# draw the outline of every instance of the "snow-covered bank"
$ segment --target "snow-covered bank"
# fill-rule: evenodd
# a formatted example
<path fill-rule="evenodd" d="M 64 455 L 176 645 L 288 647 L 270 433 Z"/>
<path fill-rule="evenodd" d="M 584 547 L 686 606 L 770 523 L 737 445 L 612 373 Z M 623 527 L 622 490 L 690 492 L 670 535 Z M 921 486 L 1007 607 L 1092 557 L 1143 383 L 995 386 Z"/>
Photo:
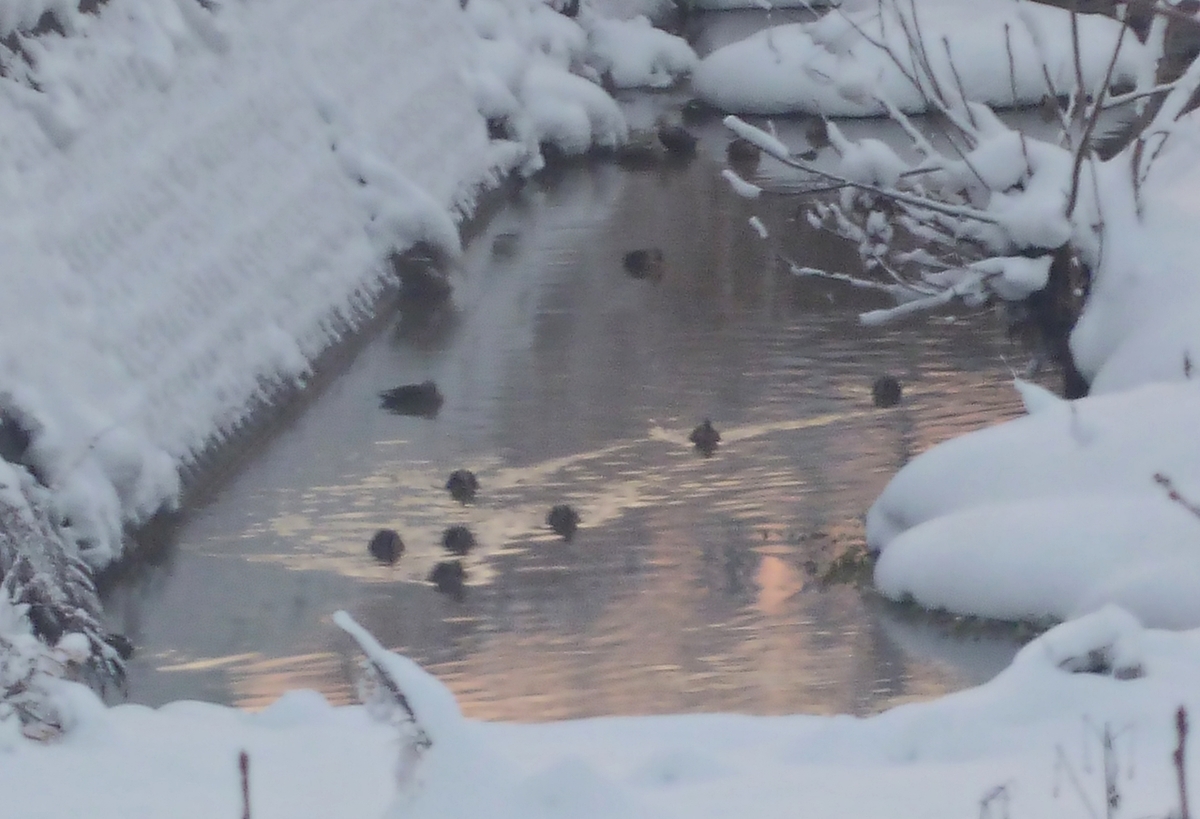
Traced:
<path fill-rule="evenodd" d="M 886 1 L 830 13 L 816 22 L 775 28 L 711 54 L 697 68 L 693 84 L 710 102 L 737 110 L 855 115 L 887 113 L 911 140 L 907 155 L 874 138 L 849 139 L 833 121 L 808 130 L 812 166 L 769 134 L 730 116 L 726 125 L 784 163 L 840 188 L 838 199 L 819 200 L 806 214 L 810 222 L 854 243 L 866 270 L 884 271 L 879 280 L 793 266 L 794 271 L 901 293 L 898 306 L 862 314 L 863 322 L 874 325 L 957 300 L 975 306 L 996 298 L 1023 304 L 1013 315 L 1035 316 L 1045 354 L 1062 364 L 1070 395 L 1092 394 L 1073 403 L 1045 399 L 1029 384 L 1018 384 L 1034 415 L 937 446 L 905 465 L 872 507 L 866 520 L 869 550 L 880 554 L 874 578 L 884 595 L 966 615 L 1041 621 L 1070 618 L 1115 601 L 1152 625 L 1200 627 L 1200 509 L 1184 510 L 1187 502 L 1200 498 L 1200 473 L 1190 430 L 1195 415 L 1200 293 L 1192 261 L 1200 252 L 1196 234 L 1200 118 L 1189 112 L 1200 78 L 1200 62 L 1156 89 L 1157 100 L 1135 122 L 1133 135 L 1116 156 L 1100 162 L 1090 141 L 1101 113 L 1079 108 L 1106 99 L 1105 75 L 1143 88 L 1152 81 L 1166 31 L 1162 15 L 1149 24 L 1145 44 L 1114 20 L 1021 1 L 940 0 L 916 5 Z M 1069 103 L 1056 138 L 1038 139 L 1007 125 L 987 107 L 1030 102 L 1074 88 L 1077 73 L 1088 92 Z M 961 146 L 942 147 L 903 111 L 941 110 Z"/>
<path fill-rule="evenodd" d="M 38 423 L 28 457 L 52 487 L 87 560 L 99 566 L 121 553 L 121 523 L 139 521 L 176 495 L 175 467 L 231 428 L 280 380 L 303 378 L 309 360 L 361 315 L 385 277 L 384 256 L 420 237 L 457 243 L 451 212 L 469 208 L 476 190 L 503 170 L 506 157 L 493 149 L 460 68 L 471 61 L 471 34 L 452 3 L 348 2 L 332 17 L 319 4 L 263 3 L 223 7 L 215 16 L 199 8 L 129 1 L 108 3 L 97 17 L 80 17 L 81 36 L 43 39 L 34 76 L 41 93 L 8 79 L 0 106 L 0 200 L 6 292 L 2 319 L 3 385 L 14 403 Z M 405 82 L 379 81 L 401 71 Z"/>
<path fill-rule="evenodd" d="M 270 0 L 248 4 L 111 0 L 93 14 L 79 13 L 72 2 L 0 3 L 0 29 L 28 27 L 48 10 L 67 34 L 23 39 L 27 59 L 6 53 L 0 87 L 0 255 L 6 287 L 0 318 L 0 409 L 16 438 L 4 456 L 25 463 L 49 486 L 65 538 L 95 568 L 121 555 L 123 526 L 140 522 L 178 495 L 178 468 L 233 429 L 286 382 L 302 383 L 312 359 L 364 317 L 389 276 L 388 256 L 424 239 L 453 252 L 458 246 L 456 220 L 470 211 L 477 193 L 514 169 L 536 170 L 541 144 L 554 143 L 567 154 L 621 143 L 628 129 L 612 98 L 581 74 L 620 73 L 624 85 L 662 84 L 687 71 L 694 57 L 682 42 L 633 21 L 571 20 L 536 0 L 474 0 L 465 13 L 457 0 L 345 0 L 333 14 L 327 2 Z M 488 140 L 488 119 L 506 122 L 505 138 Z M 619 42 L 623 29 L 637 34 L 636 48 Z"/>
<path fill-rule="evenodd" d="M 997 106 L 1030 105 L 1049 94 L 1063 93 L 1075 84 L 1076 69 L 1069 11 L 1026 0 L 926 0 L 916 5 L 888 0 L 882 4 L 846 4 L 813 22 L 776 26 L 717 50 L 700 62 L 694 77 L 694 88 L 701 98 L 724 111 L 766 115 L 802 112 L 832 116 L 874 116 L 886 113 L 882 99 L 906 112 L 925 111 L 936 86 L 943 94 L 962 87 L 971 100 Z M 1080 67 L 1088 89 L 1103 83 L 1116 43 L 1121 44 L 1112 75 L 1114 83 L 1141 86 L 1151 83 L 1161 47 L 1161 25 L 1145 45 L 1123 34 L 1120 22 L 1098 15 L 1080 16 L 1079 41 L 1085 44 Z"/>
<path fill-rule="evenodd" d="M 957 612 L 1009 619 L 1064 619 L 1115 602 L 1151 625 L 1192 629 L 1200 623 L 1200 516 L 1185 506 L 1200 499 L 1200 461 L 1192 443 L 1200 390 L 1195 381 L 1199 336 L 1200 294 L 1192 261 L 1200 252 L 1196 234 L 1200 118 L 1192 113 L 1166 125 L 1171 135 L 1149 170 L 1128 154 L 1098 166 L 1098 197 L 1105 227 L 1087 300 L 1070 340 L 1075 362 L 1091 383 L 1090 396 L 1072 402 L 1036 401 L 1029 417 L 950 441 L 919 456 L 897 474 L 869 512 L 867 533 L 871 548 L 882 551 L 876 573 L 877 586 L 887 595 Z M 1146 174 L 1136 194 L 1129 184 L 1131 162 Z"/>
<path fill-rule="evenodd" d="M 14 816 L 116 818 L 138 815 L 204 819 L 241 815 L 238 753 L 248 753 L 251 814 L 257 819 L 320 817 L 576 817 L 791 817 L 801 805 L 804 816 L 971 816 L 990 793 L 1016 817 L 1085 816 L 1104 796 L 1103 729 L 1112 728 L 1121 807 L 1134 815 L 1167 816 L 1179 809 L 1173 765 L 1176 708 L 1199 709 L 1200 634 L 1146 631 L 1119 609 L 1111 608 L 1050 632 L 1026 647 L 1000 676 L 986 685 L 931 702 L 902 706 L 872 718 L 795 716 L 772 718 L 725 715 L 610 718 L 536 725 L 480 723 L 462 718 L 449 691 L 406 659 L 373 651 L 373 659 L 398 682 L 422 732 L 418 735 L 400 705 L 376 685 L 365 688 L 370 707 L 332 708 L 313 692 L 294 691 L 258 715 L 200 703 L 178 703 L 156 710 L 129 705 L 105 709 L 83 688 L 63 692 L 77 726 L 67 738 L 49 746 L 6 735 L 0 777 L 6 811 Z M 1193 783 L 1200 772 L 1200 759 L 1189 751 L 1186 769 Z"/>

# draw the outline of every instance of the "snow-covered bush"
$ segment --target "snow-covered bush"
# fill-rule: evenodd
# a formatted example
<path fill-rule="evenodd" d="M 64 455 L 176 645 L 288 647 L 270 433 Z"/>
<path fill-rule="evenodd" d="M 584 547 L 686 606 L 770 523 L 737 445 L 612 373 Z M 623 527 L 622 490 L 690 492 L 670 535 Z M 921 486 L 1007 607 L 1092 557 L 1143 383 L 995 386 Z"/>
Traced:
<path fill-rule="evenodd" d="M 684 40 L 653 27 L 647 17 L 641 16 L 628 20 L 606 19 L 592 16 L 586 23 L 589 39 L 589 63 L 603 76 L 607 75 L 616 88 L 643 87 L 661 88 L 670 86 L 692 71 L 697 61 L 696 54 Z"/>
<path fill-rule="evenodd" d="M 13 605 L 5 594 L 0 594 L 0 749 L 4 746 L 6 738 L 18 733 L 33 739 L 47 740 L 59 736 L 71 727 L 71 714 L 58 689 L 61 679 L 78 671 L 88 660 L 88 642 L 83 635 L 76 633 L 66 635 L 54 646 L 48 645 L 33 634 L 28 618 L 29 605 Z"/>
<path fill-rule="evenodd" d="M 792 155 L 770 134 L 732 119 L 729 126 L 780 160 L 809 172 L 831 194 L 810 210 L 812 223 L 853 241 L 873 276 L 845 277 L 897 296 L 898 305 L 862 315 L 872 323 L 959 299 L 975 304 L 995 297 L 1033 312 L 1053 334 L 1054 350 L 1076 371 L 1072 391 L 1089 395 L 1074 401 L 1053 400 L 1019 384 L 1030 415 L 946 442 L 912 459 L 892 480 L 867 514 L 867 544 L 879 557 L 873 579 L 883 595 L 961 614 L 1040 622 L 1074 618 L 1115 602 L 1144 622 L 1167 628 L 1190 628 L 1200 624 L 1197 520 L 1164 495 L 1154 476 L 1168 476 L 1183 497 L 1196 497 L 1200 474 L 1190 448 L 1195 413 L 1200 293 L 1195 272 L 1200 116 L 1191 113 L 1200 84 L 1200 64 L 1192 62 L 1154 88 L 1114 97 L 1107 77 L 1094 84 L 1080 82 L 1044 108 L 1058 120 L 1058 135 L 1038 138 L 1000 121 L 989 107 L 972 100 L 968 83 L 927 84 L 938 132 L 891 106 L 888 113 L 909 140 L 901 149 L 850 137 L 834 124 L 812 131 L 823 151 L 819 163 Z M 1096 138 L 1102 110 L 1117 103 L 1144 108 L 1131 118 L 1123 140 L 1100 157 Z M 1195 14 L 1160 5 L 1149 38 L 1163 36 L 1163 14 L 1195 33 Z M 1091 45 L 1067 32 L 1082 55 Z M 830 271 L 796 269 L 798 273 L 832 276 Z M 1134 41 L 1127 28 L 1119 43 Z"/>
<path fill-rule="evenodd" d="M 867 112 L 884 111 L 908 137 L 902 149 L 872 138 L 852 139 L 830 119 L 810 131 L 812 151 L 826 151 L 820 162 L 794 155 L 772 135 L 730 116 L 727 125 L 779 160 L 812 174 L 814 190 L 834 191 L 809 208 L 808 222 L 854 243 L 867 270 L 878 275 L 855 282 L 896 295 L 898 306 L 862 314 L 864 323 L 877 323 L 956 300 L 978 305 L 993 297 L 1023 304 L 1048 336 L 1047 354 L 1067 364 L 1069 393 L 1086 392 L 1086 381 L 1073 371 L 1066 338 L 1106 254 L 1140 218 L 1142 185 L 1200 83 L 1200 68 L 1194 65 L 1175 81 L 1148 87 L 1166 27 L 1161 15 L 1151 24 L 1146 45 L 1138 41 L 1129 24 L 1056 10 L 1053 18 L 1024 0 L 1000 0 L 999 31 L 970 27 L 933 38 L 946 25 L 930 23 L 930 5 L 903 0 L 875 0 L 873 14 L 833 11 L 821 24 L 839 64 L 836 74 L 811 70 L 804 81 Z M 1032 98 L 1031 64 L 1041 79 L 1040 93 L 1059 125 L 1057 138 L 1035 138 L 1000 119 L 986 102 L 1010 104 Z M 1124 148 L 1105 160 L 1097 156 L 1097 122 L 1104 111 L 1118 104 L 1136 107 L 1151 104 Z M 1119 96 L 1112 89 L 1121 71 L 1138 89 Z M 973 42 L 998 40 L 1002 44 L 993 55 L 969 48 Z M 797 273 L 831 276 L 830 272 L 792 266 Z M 977 6 L 976 0 L 959 0 L 958 13 Z M 917 121 L 908 112 L 928 109 L 932 116 Z M 994 87 L 1002 78 L 1009 91 L 998 96 Z M 845 52 L 833 46 L 844 40 L 855 45 Z M 878 66 L 888 64 L 885 82 Z"/>
<path fill-rule="evenodd" d="M 100 687 L 121 682 L 124 672 L 119 639 L 109 634 L 99 621 L 100 605 L 89 570 L 49 516 L 50 493 L 25 470 L 0 460 L 0 669 L 0 724 L 15 718 L 26 735 L 44 738 L 54 736 L 68 728 L 69 718 L 55 698 L 56 680 L 63 677 L 80 678 Z"/>

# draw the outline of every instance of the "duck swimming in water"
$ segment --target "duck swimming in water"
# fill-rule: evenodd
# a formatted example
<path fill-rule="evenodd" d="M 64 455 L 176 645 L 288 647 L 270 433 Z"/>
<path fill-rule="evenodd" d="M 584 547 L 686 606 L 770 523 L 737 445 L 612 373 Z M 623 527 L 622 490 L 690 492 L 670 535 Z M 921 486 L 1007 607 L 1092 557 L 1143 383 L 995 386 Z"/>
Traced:
<path fill-rule="evenodd" d="M 558 504 L 551 509 L 547 516 L 547 523 L 552 530 L 566 541 L 570 541 L 573 537 L 580 521 L 580 516 L 572 507 L 566 504 Z"/>
<path fill-rule="evenodd" d="M 885 374 L 876 378 L 872 386 L 872 398 L 876 407 L 885 408 L 893 407 L 900 403 L 902 396 L 902 388 L 898 379 L 894 376 Z"/>
<path fill-rule="evenodd" d="M 464 585 L 468 573 L 459 560 L 438 562 L 429 573 L 428 579 L 435 587 L 439 593 L 445 594 L 455 600 L 461 602 L 465 595 Z"/>
<path fill-rule="evenodd" d="M 435 382 L 430 379 L 418 384 L 406 384 L 379 393 L 382 408 L 397 414 L 430 417 L 436 416 L 444 400 Z"/>
<path fill-rule="evenodd" d="M 397 561 L 403 552 L 405 547 L 400 535 L 393 529 L 379 529 L 372 538 L 368 547 L 369 553 L 377 560 L 382 563 L 393 564 Z"/>
<path fill-rule="evenodd" d="M 452 472 L 445 485 L 453 499 L 461 503 L 466 504 L 474 501 L 479 485 L 475 474 L 469 470 L 459 469 Z"/>
<path fill-rule="evenodd" d="M 711 456 L 715 451 L 721 439 L 719 432 L 713 426 L 710 419 L 705 419 L 701 424 L 694 428 L 689 437 L 697 450 L 706 456 Z"/>
<path fill-rule="evenodd" d="M 445 549 L 452 554 L 459 556 L 465 556 L 475 547 L 476 543 L 473 533 L 465 526 L 458 525 L 447 528 L 444 532 L 442 542 Z"/>

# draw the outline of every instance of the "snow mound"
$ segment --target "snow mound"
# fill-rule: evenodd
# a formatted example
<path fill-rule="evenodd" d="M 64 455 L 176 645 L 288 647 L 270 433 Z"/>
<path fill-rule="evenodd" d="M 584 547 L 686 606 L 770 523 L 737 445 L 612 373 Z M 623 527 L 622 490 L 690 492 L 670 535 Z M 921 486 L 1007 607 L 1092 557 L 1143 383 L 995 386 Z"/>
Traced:
<path fill-rule="evenodd" d="M 602 75 L 607 74 L 616 88 L 650 87 L 655 88 L 669 87 L 691 72 L 698 61 L 696 54 L 683 39 L 654 28 L 646 17 L 640 16 L 629 20 L 592 18 L 587 25 L 590 52 L 589 63 Z"/>
<path fill-rule="evenodd" d="M 885 114 L 884 98 L 905 112 L 926 111 L 928 92 L 935 87 L 955 96 L 962 87 L 967 98 L 994 106 L 1030 105 L 1047 95 L 1047 75 L 1056 95 L 1073 87 L 1076 76 L 1068 11 L 1022 0 L 929 0 L 915 5 L 887 0 L 882 5 L 832 11 L 814 22 L 776 26 L 721 48 L 701 60 L 692 80 L 698 96 L 720 109 L 733 112 L 768 115 L 802 112 L 830 116 L 873 116 Z M 1081 63 L 1086 86 L 1093 89 L 1104 79 L 1122 24 L 1100 15 L 1082 15 L 1080 21 Z M 1114 82 L 1141 86 L 1152 82 L 1158 44 L 1142 45 L 1131 35 L 1124 37 L 1113 74 Z M 928 71 L 918 70 L 906 32 L 921 34 Z"/>
<path fill-rule="evenodd" d="M 541 0 L 472 0 L 465 12 L 479 40 L 469 77 L 480 113 L 500 130 L 504 139 L 521 147 L 525 154 L 524 172 L 531 173 L 543 166 L 542 148 L 549 147 L 566 156 L 577 156 L 593 149 L 615 148 L 628 140 L 629 128 L 622 111 L 601 84 L 605 78 L 618 88 L 670 86 L 691 71 L 697 57 L 684 40 L 653 28 L 643 15 L 621 20 L 601 17 L 585 5 L 576 20 L 555 12 Z"/>
<path fill-rule="evenodd" d="M 1200 451 L 1190 430 L 1200 406 L 1200 389 L 1190 383 L 1152 385 L 1073 401 L 1046 402 L 1035 414 L 957 438 L 924 453 L 899 471 L 867 514 L 867 536 L 872 549 L 883 552 L 876 567 L 876 582 L 884 594 L 895 599 L 911 598 L 926 606 L 1005 619 L 1066 619 L 1116 602 L 1151 625 L 1176 628 L 1200 626 L 1200 560 L 1200 519 L 1170 498 L 1155 476 L 1169 477 L 1184 498 L 1200 497 Z"/>

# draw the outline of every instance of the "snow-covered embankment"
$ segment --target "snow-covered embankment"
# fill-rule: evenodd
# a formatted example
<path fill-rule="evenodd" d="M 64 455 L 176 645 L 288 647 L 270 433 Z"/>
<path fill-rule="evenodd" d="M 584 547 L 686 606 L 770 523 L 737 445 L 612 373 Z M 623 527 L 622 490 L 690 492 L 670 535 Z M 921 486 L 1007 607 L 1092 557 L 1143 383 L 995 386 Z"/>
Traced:
<path fill-rule="evenodd" d="M 235 428 L 283 383 L 302 382 L 315 356 L 363 318 L 388 277 L 387 257 L 421 239 L 456 250 L 456 220 L 469 212 L 478 192 L 514 169 L 532 171 L 540 166 L 539 144 L 554 143 L 566 154 L 622 143 L 628 130 L 617 106 L 595 83 L 601 70 L 625 69 L 628 84 L 662 81 L 690 68 L 690 49 L 638 27 L 640 49 L 590 46 L 588 28 L 601 25 L 594 19 L 570 20 L 537 0 L 474 0 L 465 12 L 456 0 L 344 0 L 335 6 L 316 0 L 200 4 L 197 0 L 111 0 L 92 15 L 50 0 L 42 4 L 0 3 L 0 25 L 26 30 L 47 10 L 67 35 L 21 36 L 28 60 L 9 53 L 0 87 L 0 255 L 6 296 L 0 304 L 0 408 L 15 439 L 6 456 L 29 465 L 47 486 L 56 523 L 93 568 L 120 557 L 123 531 L 178 497 L 180 467 Z M 487 119 L 501 124 L 505 138 L 488 140 Z"/>
<path fill-rule="evenodd" d="M 1199 396 L 1194 362 L 1200 361 L 1200 294 L 1191 262 L 1199 251 L 1194 230 L 1200 123 L 1193 114 L 1182 121 L 1143 187 L 1143 208 L 1139 215 L 1119 207 L 1122 197 L 1108 195 L 1109 240 L 1087 304 L 1070 340 L 1076 361 L 1093 386 L 1089 398 L 1031 405 L 1031 416 L 953 440 L 918 457 L 895 477 L 868 515 L 868 539 L 882 552 L 875 577 L 882 591 L 892 597 L 911 596 L 926 606 L 1007 619 L 1066 619 L 1118 602 L 1149 625 L 1192 629 L 1200 624 L 1200 520 L 1186 503 L 1200 499 L 1200 461 L 1195 432 Z M 1113 184 L 1125 184 L 1128 167 L 1105 168 Z"/>
<path fill-rule="evenodd" d="M 258 3 L 207 12 L 196 4 L 111 2 L 97 15 L 68 17 L 73 36 L 38 38 L 31 78 L 40 91 L 10 77 L 0 100 L 1 264 L 5 272 L 0 373 L 6 404 L 31 422 L 35 436 L 25 460 L 36 465 L 89 564 L 102 565 L 120 554 L 122 524 L 136 523 L 177 496 L 177 467 L 239 423 L 276 383 L 304 377 L 309 361 L 360 316 L 385 278 L 385 253 L 421 237 L 456 243 L 452 212 L 468 209 L 478 186 L 494 179 L 503 158 L 492 151 L 462 70 L 471 64 L 469 32 L 451 3 L 346 1 L 334 15 L 321 3 Z"/>

